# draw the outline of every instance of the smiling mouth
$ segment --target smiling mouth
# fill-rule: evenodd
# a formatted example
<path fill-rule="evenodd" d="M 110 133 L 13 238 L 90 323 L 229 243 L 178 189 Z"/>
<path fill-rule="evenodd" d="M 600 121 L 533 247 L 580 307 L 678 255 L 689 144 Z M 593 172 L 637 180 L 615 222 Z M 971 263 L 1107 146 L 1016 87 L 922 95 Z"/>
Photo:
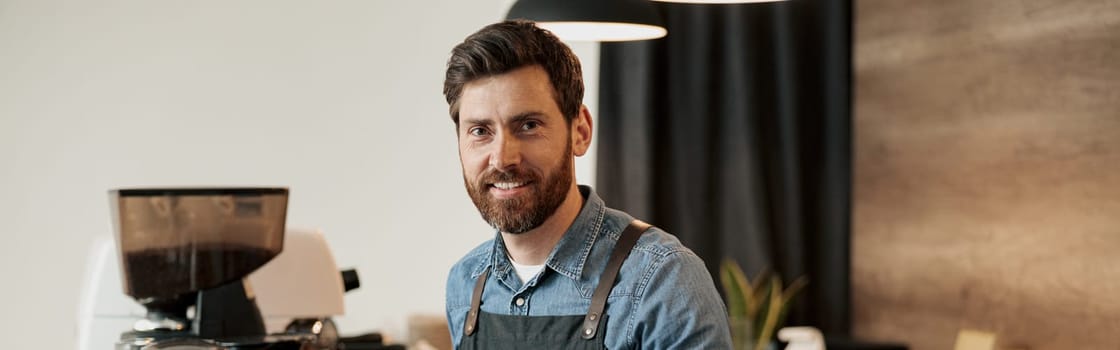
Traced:
<path fill-rule="evenodd" d="M 527 184 L 524 182 L 498 182 L 490 185 L 491 187 L 503 190 L 509 190 L 521 187 Z"/>

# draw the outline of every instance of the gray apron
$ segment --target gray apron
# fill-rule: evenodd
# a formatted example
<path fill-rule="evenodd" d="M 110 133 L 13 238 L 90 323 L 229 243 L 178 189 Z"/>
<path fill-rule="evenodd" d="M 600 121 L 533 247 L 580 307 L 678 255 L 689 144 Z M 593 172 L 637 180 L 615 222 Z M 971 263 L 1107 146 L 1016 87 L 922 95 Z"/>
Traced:
<path fill-rule="evenodd" d="M 627 257 L 640 235 L 651 226 L 635 219 L 624 231 L 611 254 L 609 262 L 600 276 L 587 315 L 551 316 L 527 316 L 490 314 L 480 310 L 481 298 L 489 273 L 489 266 L 478 278 L 472 295 L 471 306 L 464 324 L 464 331 L 458 347 L 463 350 L 483 349 L 488 350 L 519 349 L 547 350 L 552 349 L 590 349 L 599 350 L 606 349 L 604 342 L 607 316 L 603 314 L 607 299 L 623 262 Z"/>

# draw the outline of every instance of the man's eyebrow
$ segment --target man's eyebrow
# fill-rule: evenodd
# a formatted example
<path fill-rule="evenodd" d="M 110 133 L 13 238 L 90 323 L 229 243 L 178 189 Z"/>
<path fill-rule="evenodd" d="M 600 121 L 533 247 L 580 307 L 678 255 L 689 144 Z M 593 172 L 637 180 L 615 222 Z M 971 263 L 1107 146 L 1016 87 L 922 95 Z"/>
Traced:
<path fill-rule="evenodd" d="M 508 117 L 506 123 L 510 123 L 512 124 L 525 122 L 530 119 L 537 118 L 546 115 L 542 112 L 536 111 L 527 111 Z M 468 118 L 462 120 L 462 123 L 470 125 L 492 126 L 495 122 L 493 119 L 483 118 Z"/>
<path fill-rule="evenodd" d="M 528 112 L 523 112 L 513 116 L 509 118 L 509 123 L 521 123 L 531 119 L 540 117 L 544 115 L 544 113 L 536 111 L 526 111 Z"/>
<path fill-rule="evenodd" d="M 476 125 L 489 126 L 494 124 L 493 120 L 489 119 L 471 118 L 467 119 L 462 120 L 462 123 L 469 125 Z"/>

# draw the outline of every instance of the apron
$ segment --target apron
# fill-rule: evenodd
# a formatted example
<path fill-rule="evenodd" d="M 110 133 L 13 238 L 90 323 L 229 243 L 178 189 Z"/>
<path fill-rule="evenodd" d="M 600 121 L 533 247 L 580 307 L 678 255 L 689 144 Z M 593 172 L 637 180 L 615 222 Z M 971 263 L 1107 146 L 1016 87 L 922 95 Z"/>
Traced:
<path fill-rule="evenodd" d="M 572 349 L 576 350 L 585 349 L 601 350 L 606 348 L 604 343 L 607 316 L 603 314 L 607 299 L 623 262 L 627 257 L 640 235 L 651 226 L 635 219 L 624 231 L 611 254 L 609 262 L 600 276 L 587 315 L 551 316 L 527 316 L 490 314 L 480 310 L 482 293 L 490 271 L 488 267 L 478 278 L 472 296 L 471 307 L 464 324 L 464 331 L 458 347 L 463 350 L 485 349 L 490 350 L 517 349 Z"/>

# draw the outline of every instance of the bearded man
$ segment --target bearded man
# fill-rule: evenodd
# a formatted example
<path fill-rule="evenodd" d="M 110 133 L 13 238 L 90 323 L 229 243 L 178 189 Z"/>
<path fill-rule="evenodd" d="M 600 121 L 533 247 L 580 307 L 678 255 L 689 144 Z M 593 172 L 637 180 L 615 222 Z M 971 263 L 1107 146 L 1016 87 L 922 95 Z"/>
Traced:
<path fill-rule="evenodd" d="M 592 139 L 592 117 L 582 102 L 583 86 L 580 64 L 569 48 L 548 32 L 527 21 L 509 21 L 486 26 L 455 47 L 447 65 L 444 93 L 455 125 L 464 180 L 468 194 L 486 222 L 496 229 L 495 237 L 469 252 L 451 268 L 447 282 L 446 310 L 455 349 L 731 349 L 726 309 L 702 260 L 670 234 L 635 219 L 623 212 L 608 208 L 590 187 L 575 184 L 574 158 L 586 154 Z"/>

